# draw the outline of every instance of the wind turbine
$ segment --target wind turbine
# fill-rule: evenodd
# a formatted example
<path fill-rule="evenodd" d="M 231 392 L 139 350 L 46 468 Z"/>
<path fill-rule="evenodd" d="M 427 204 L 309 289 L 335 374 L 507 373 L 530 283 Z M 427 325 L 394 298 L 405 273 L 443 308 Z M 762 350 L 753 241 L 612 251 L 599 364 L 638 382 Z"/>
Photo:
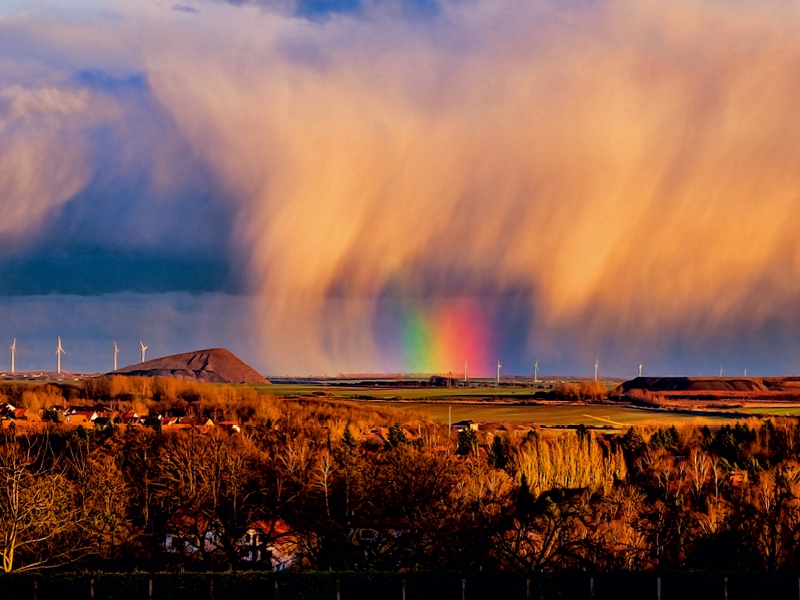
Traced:
<path fill-rule="evenodd" d="M 500 370 L 502 367 L 498 358 L 497 365 L 497 366 L 496 387 L 500 387 Z"/>
<path fill-rule="evenodd" d="M 114 347 L 113 369 L 115 372 L 118 368 L 118 363 L 117 359 L 119 350 L 116 342 L 115 340 L 113 341 Z"/>
<path fill-rule="evenodd" d="M 11 374 L 13 375 L 15 372 L 15 366 L 16 344 L 16 338 L 14 338 L 11 347 L 10 345 L 11 355 Z"/>
<path fill-rule="evenodd" d="M 599 360 L 600 359 L 596 359 L 596 362 L 594 366 L 594 381 L 596 381 L 598 380 Z"/>
<path fill-rule="evenodd" d="M 720 374 L 719 377 L 722 378 L 723 376 L 723 368 L 721 366 L 720 370 Z"/>
<path fill-rule="evenodd" d="M 150 347 L 145 345 L 144 345 L 142 341 L 140 339 L 141 353 L 141 362 L 144 363 L 145 361 L 145 356 L 146 350 Z"/>
<path fill-rule="evenodd" d="M 61 355 L 66 353 L 63 349 L 61 340 L 59 335 L 58 338 L 58 346 L 56 351 L 57 359 L 57 373 L 61 375 Z"/>
<path fill-rule="evenodd" d="M 466 384 L 468 380 L 468 361 L 465 361 L 464 372 L 464 383 Z"/>
<path fill-rule="evenodd" d="M 643 366 L 642 363 L 639 363 L 638 366 L 638 377 L 642 377 L 642 370 Z"/>
<path fill-rule="evenodd" d="M 744 377 L 747 377 L 747 368 L 745 368 L 744 371 Z"/>
<path fill-rule="evenodd" d="M 538 359 L 537 359 L 534 364 L 534 383 L 538 383 Z"/>

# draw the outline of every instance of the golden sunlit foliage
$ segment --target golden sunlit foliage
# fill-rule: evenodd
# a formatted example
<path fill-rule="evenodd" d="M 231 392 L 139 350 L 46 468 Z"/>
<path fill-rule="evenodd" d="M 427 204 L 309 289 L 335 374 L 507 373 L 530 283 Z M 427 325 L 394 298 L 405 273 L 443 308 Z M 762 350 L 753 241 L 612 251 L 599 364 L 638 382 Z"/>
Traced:
<path fill-rule="evenodd" d="M 630 428 L 624 435 L 600 434 L 582 427 L 560 432 L 496 428 L 451 432 L 413 412 L 378 404 L 334 401 L 323 397 L 291 399 L 257 395 L 250 387 L 113 377 L 97 379 L 84 389 L 74 385 L 7 385 L 1 389 L 5 398 L 43 409 L 44 418 L 66 403 L 103 403 L 122 411 L 141 405 L 150 415 L 141 425 L 108 424 L 88 429 L 54 423 L 28 428 L 6 427 L 0 437 L 0 548 L 6 572 L 75 563 L 84 568 L 115 569 L 126 564 L 147 564 L 160 569 L 195 564 L 201 568 L 273 568 L 279 548 L 294 569 L 490 569 L 534 572 L 561 569 L 761 568 L 767 571 L 795 570 L 800 554 L 800 424 L 796 419 L 752 420 L 734 425 Z M 155 415 L 182 414 L 238 422 L 242 431 L 213 426 L 162 427 Z M 254 549 L 253 525 L 265 529 Z"/>
<path fill-rule="evenodd" d="M 586 488 L 593 491 L 610 489 L 615 481 L 625 479 L 627 471 L 621 448 L 610 449 L 599 441 L 590 431 L 585 434 L 570 432 L 555 437 L 545 438 L 535 434 L 528 436 L 516 449 L 515 458 L 520 474 L 525 476 L 531 492 L 537 496 L 546 491 L 555 488 Z"/>

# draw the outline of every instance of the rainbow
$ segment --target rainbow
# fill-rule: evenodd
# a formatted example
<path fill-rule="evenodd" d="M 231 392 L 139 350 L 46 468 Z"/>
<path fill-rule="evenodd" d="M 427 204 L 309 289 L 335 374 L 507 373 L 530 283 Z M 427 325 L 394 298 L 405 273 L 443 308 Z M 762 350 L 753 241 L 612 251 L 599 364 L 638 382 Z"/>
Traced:
<path fill-rule="evenodd" d="M 463 377 L 464 363 L 469 362 L 470 376 L 486 376 L 492 374 L 494 344 L 485 314 L 475 302 L 467 300 L 454 300 L 438 305 L 404 303 L 396 315 L 394 342 L 395 348 L 389 353 L 398 358 L 404 373 L 452 373 Z"/>

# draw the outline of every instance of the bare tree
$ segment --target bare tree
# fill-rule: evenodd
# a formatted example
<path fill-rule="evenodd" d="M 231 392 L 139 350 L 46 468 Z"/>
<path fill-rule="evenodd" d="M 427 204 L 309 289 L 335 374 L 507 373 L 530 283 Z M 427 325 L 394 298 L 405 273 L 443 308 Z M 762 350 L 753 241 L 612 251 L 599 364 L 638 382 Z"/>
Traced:
<path fill-rule="evenodd" d="M 71 562 L 85 556 L 90 550 L 81 531 L 86 516 L 75 504 L 74 487 L 52 456 L 48 457 L 47 437 L 31 437 L 19 439 L 15 437 L 6 438 L 0 447 L 0 551 L 4 572 L 22 571 Z"/>

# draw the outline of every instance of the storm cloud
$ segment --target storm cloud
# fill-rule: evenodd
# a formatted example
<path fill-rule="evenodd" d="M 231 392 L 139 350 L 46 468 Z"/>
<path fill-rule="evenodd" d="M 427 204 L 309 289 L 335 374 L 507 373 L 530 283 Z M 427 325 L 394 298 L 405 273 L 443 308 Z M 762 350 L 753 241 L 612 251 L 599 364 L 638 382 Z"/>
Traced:
<path fill-rule="evenodd" d="M 458 372 L 466 359 L 486 373 L 497 356 L 512 370 L 528 372 L 535 356 L 559 372 L 587 372 L 597 356 L 610 372 L 625 373 L 639 359 L 661 372 L 744 368 L 780 374 L 797 368 L 800 243 L 792 218 L 797 210 L 800 149 L 800 13 L 785 2 L 530 2 L 444 2 L 422 12 L 396 2 L 362 3 L 325 12 L 294 4 L 197 3 L 190 12 L 163 5 L 115 5 L 58 16 L 10 14 L 0 26 L 28 41 L 28 52 L 2 62 L 0 205 L 11 217 L 0 226 L 4 252 L 40 257 L 57 231 L 68 231 L 64 249 L 160 258 L 182 276 L 143 290 L 152 293 L 236 294 L 254 299 L 241 317 L 262 371 L 282 373 L 425 370 Z M 402 330 L 410 315 L 433 332 L 455 312 L 482 334 L 475 348 L 459 348 L 457 326 L 445 352 L 415 357 Z M 119 276 L 109 293 L 135 289 L 136 281 Z"/>

